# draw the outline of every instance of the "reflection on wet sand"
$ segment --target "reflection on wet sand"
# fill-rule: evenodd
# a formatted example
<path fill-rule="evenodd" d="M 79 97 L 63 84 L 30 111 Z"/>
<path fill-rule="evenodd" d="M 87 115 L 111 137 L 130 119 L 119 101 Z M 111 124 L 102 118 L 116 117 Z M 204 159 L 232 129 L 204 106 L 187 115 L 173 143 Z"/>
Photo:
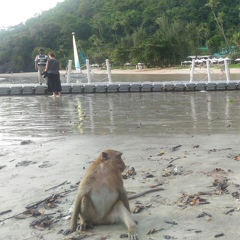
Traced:
<path fill-rule="evenodd" d="M 83 119 L 83 115 L 81 101 L 80 100 L 76 101 L 78 102 L 78 107 L 77 108 L 78 116 L 79 120 L 78 129 L 81 135 L 82 134 L 84 133 L 83 128 L 83 123 L 82 125 Z"/>
<path fill-rule="evenodd" d="M 212 120 L 213 122 L 212 115 L 212 103 L 211 94 L 208 94 L 207 97 L 207 112 L 208 124 L 208 128 L 209 130 L 212 129 Z"/>
<path fill-rule="evenodd" d="M 163 93 L 135 93 L 68 95 L 54 99 L 46 96 L 6 97 L 1 97 L 0 120 L 1 118 L 0 135 L 2 138 L 9 137 L 46 137 L 76 135 L 104 135 L 108 134 L 119 135 L 125 134 L 130 136 L 137 135 L 147 136 L 169 134 L 180 134 L 231 133 L 239 133 L 240 125 L 240 116 L 239 91 L 234 91 L 224 92 L 197 92 L 175 93 L 171 92 Z"/>
<path fill-rule="evenodd" d="M 191 116 L 193 120 L 193 128 L 196 129 L 197 127 L 198 121 L 197 123 L 196 110 L 195 103 L 195 99 L 193 95 L 190 96 L 191 110 Z"/>

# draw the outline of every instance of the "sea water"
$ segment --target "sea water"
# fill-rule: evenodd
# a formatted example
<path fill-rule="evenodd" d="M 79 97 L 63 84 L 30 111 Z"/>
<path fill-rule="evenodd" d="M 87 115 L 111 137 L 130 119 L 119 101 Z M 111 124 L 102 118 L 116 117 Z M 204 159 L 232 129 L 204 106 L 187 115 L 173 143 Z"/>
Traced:
<path fill-rule="evenodd" d="M 177 81 L 190 81 L 190 74 L 112 74 L 111 79 L 112 77 L 112 82 L 156 82 Z M 29 75 L 21 74 L 10 74 L 3 77 L 5 78 L 0 78 L 0 84 L 38 84 L 37 73 Z M 108 78 L 107 74 L 92 74 L 91 77 L 91 82 L 108 82 Z M 87 83 L 88 80 L 86 75 L 82 77 L 72 77 L 70 83 Z M 211 74 L 211 81 L 226 81 L 226 76 L 220 73 L 218 74 Z M 194 81 L 208 81 L 208 76 L 204 72 L 200 74 L 194 74 Z M 240 78 L 239 74 L 230 74 L 230 80 L 239 80 Z M 61 83 L 67 83 L 66 75 L 61 74 Z"/>
<path fill-rule="evenodd" d="M 154 92 L 144 93 L 140 92 L 132 93 L 90 94 L 68 94 L 61 97 L 52 98 L 48 96 L 9 96 L 1 97 L 0 106 L 0 140 L 20 138 L 24 139 L 62 137 L 78 135 L 82 136 L 87 135 L 110 135 L 114 137 L 115 135 L 144 136 L 155 136 L 179 134 L 187 134 L 190 136 L 194 134 L 237 134 L 238 138 L 240 133 L 240 104 L 239 91 L 214 91 L 212 92 Z"/>

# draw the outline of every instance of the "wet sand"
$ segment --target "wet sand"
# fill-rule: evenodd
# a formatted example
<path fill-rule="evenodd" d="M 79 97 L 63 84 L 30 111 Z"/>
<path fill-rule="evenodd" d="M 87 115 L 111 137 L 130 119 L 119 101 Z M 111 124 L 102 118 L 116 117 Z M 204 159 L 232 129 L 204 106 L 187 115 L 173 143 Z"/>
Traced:
<path fill-rule="evenodd" d="M 141 205 L 142 211 L 132 215 L 138 223 L 139 240 L 152 239 L 215 239 L 215 235 L 222 239 L 239 240 L 239 209 L 240 177 L 238 171 L 240 162 L 238 156 L 240 152 L 240 104 L 239 91 L 230 92 L 190 93 L 137 93 L 64 96 L 60 98 L 53 99 L 46 96 L 10 97 L 1 97 L 1 108 L 0 112 L 1 122 L 0 187 L 2 191 L 0 198 L 0 212 L 12 209 L 12 212 L 0 215 L 1 220 L 23 212 L 28 205 L 69 190 L 73 191 L 59 198 L 55 204 L 39 204 L 38 211 L 44 215 L 49 214 L 58 220 L 42 230 L 28 226 L 41 217 L 31 217 L 24 219 L 11 218 L 0 223 L 0 240 L 55 239 L 64 239 L 63 235 L 58 233 L 61 229 L 66 230 L 69 225 L 69 218 L 60 216 L 66 215 L 71 207 L 76 194 L 74 187 L 81 179 L 91 162 L 105 149 L 112 148 L 123 152 L 124 160 L 129 169 L 134 168 L 137 174 L 123 180 L 127 191 L 131 193 L 138 193 L 156 186 L 163 187 L 162 191 L 151 193 L 130 201 L 132 211 Z M 86 238 L 95 240 L 104 239 L 117 240 L 121 234 L 126 233 L 126 227 L 121 225 L 99 226 L 86 233 Z M 50 189 L 62 183 L 60 187 Z"/>

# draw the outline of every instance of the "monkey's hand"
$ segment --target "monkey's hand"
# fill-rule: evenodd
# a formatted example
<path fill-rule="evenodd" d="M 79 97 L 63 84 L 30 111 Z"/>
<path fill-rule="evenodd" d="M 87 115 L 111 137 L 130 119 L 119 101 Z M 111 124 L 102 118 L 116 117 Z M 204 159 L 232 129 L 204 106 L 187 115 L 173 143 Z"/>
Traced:
<path fill-rule="evenodd" d="M 128 231 L 128 239 L 131 240 L 138 240 L 137 231 L 136 230 L 136 226 L 134 226 L 130 227 L 130 229 Z"/>
<path fill-rule="evenodd" d="M 129 233 L 128 235 L 128 239 L 131 240 L 138 240 L 138 237 L 136 233 Z"/>
<path fill-rule="evenodd" d="M 93 229 L 94 228 L 92 224 L 90 223 L 91 224 L 85 223 L 84 223 L 80 225 L 79 228 L 80 231 L 86 231 L 90 229 Z"/>
<path fill-rule="evenodd" d="M 64 231 L 63 234 L 64 235 L 68 235 L 74 232 L 75 230 L 68 229 Z"/>

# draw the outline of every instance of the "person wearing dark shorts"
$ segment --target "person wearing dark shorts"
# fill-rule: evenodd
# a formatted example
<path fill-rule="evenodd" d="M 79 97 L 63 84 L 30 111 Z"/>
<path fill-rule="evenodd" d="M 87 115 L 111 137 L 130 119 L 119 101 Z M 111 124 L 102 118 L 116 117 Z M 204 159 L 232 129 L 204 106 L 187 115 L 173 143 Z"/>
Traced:
<path fill-rule="evenodd" d="M 52 51 L 48 53 L 49 59 L 47 62 L 45 71 L 47 72 L 48 82 L 48 92 L 52 92 L 53 93 L 53 97 L 57 97 L 56 96 L 58 93 L 60 97 L 62 94 L 62 90 L 60 76 L 59 70 L 60 68 L 60 64 L 55 55 Z"/>

